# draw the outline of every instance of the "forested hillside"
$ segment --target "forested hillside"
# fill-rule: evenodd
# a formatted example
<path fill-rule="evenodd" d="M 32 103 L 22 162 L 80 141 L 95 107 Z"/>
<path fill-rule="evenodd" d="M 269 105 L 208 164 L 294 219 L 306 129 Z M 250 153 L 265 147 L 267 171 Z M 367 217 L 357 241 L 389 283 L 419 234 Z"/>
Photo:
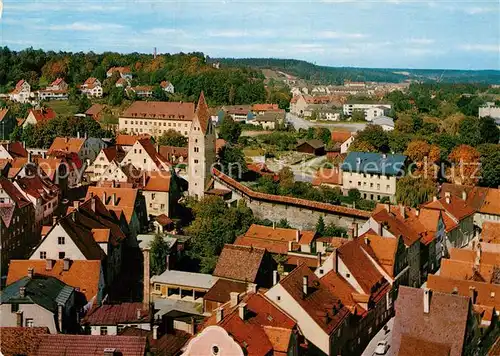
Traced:
<path fill-rule="evenodd" d="M 81 84 L 89 77 L 95 77 L 103 81 L 106 77 L 106 70 L 114 66 L 129 66 L 132 71 L 134 78 L 131 85 L 157 85 L 163 80 L 169 80 L 175 87 L 176 94 L 170 99 L 175 100 L 195 101 L 203 89 L 210 105 L 235 104 L 265 102 L 268 94 L 264 87 L 264 77 L 260 71 L 246 68 L 230 68 L 216 69 L 207 64 L 203 53 L 173 54 L 158 55 L 155 59 L 152 55 L 139 53 L 123 54 L 108 52 L 97 54 L 92 52 L 84 53 L 58 52 L 28 49 L 17 52 L 3 46 L 0 50 L 0 92 L 7 92 L 12 90 L 18 80 L 25 79 L 31 84 L 33 90 L 44 87 L 60 76 L 72 87 Z M 104 92 L 112 90 L 105 85 Z"/>
<path fill-rule="evenodd" d="M 318 84 L 342 84 L 345 80 L 358 81 L 391 82 L 402 82 L 409 79 L 427 82 L 437 81 L 451 83 L 483 83 L 487 84 L 500 83 L 500 71 L 494 70 L 475 71 L 457 70 L 402 69 L 337 67 L 319 66 L 302 60 L 263 58 L 246 58 L 242 59 L 226 58 L 212 59 L 212 61 L 219 61 L 223 66 L 256 68 L 261 69 L 272 69 L 277 71 L 281 71 Z"/>

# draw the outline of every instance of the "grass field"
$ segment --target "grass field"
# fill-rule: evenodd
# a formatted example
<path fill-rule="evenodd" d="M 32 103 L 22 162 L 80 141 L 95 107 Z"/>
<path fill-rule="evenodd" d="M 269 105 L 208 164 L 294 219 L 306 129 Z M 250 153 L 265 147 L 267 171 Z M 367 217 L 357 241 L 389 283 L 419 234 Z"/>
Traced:
<path fill-rule="evenodd" d="M 56 113 L 58 117 L 63 116 L 61 117 L 68 116 L 72 116 L 77 113 L 78 113 L 78 109 L 77 106 L 68 104 L 70 102 L 66 100 L 63 100 L 59 101 L 50 101 L 46 103 L 47 106 L 53 109 Z"/>

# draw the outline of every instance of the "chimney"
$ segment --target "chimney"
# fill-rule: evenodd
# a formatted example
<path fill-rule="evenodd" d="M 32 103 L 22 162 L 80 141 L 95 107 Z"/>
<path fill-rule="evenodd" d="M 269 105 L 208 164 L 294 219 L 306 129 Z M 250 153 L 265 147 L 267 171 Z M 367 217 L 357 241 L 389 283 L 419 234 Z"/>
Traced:
<path fill-rule="evenodd" d="M 245 303 L 241 303 L 238 308 L 239 313 L 239 317 L 243 320 L 245 320 L 247 308 L 247 304 Z"/>
<path fill-rule="evenodd" d="M 143 177 L 142 182 L 143 187 L 147 186 L 146 185 L 146 174 L 147 173 L 143 172 L 142 179 Z"/>
<path fill-rule="evenodd" d="M 433 200 L 434 202 L 438 200 L 437 197 L 438 196 L 433 196 Z"/>
<path fill-rule="evenodd" d="M 308 292 L 308 278 L 307 276 L 303 276 L 303 295 L 304 297 L 307 296 Z"/>
<path fill-rule="evenodd" d="M 279 274 L 277 270 L 273 270 L 273 286 L 277 284 L 278 284 L 279 280 Z"/>
<path fill-rule="evenodd" d="M 47 271 L 51 271 L 54 265 L 55 261 L 52 259 L 46 259 L 46 269 Z"/>
<path fill-rule="evenodd" d="M 370 241 L 368 237 L 366 237 L 365 236 L 364 241 L 366 245 L 370 245 Z"/>
<path fill-rule="evenodd" d="M 383 225 L 381 221 L 378 225 L 378 231 L 379 229 L 378 234 L 379 236 L 383 236 Z"/>
<path fill-rule="evenodd" d="M 445 200 L 447 204 L 450 204 L 451 203 L 451 199 L 450 196 L 446 196 Z"/>
<path fill-rule="evenodd" d="M 107 195 L 106 192 L 103 192 L 102 197 L 102 201 L 104 205 L 108 205 L 106 203 L 107 199 Z"/>
<path fill-rule="evenodd" d="M 32 161 L 32 155 L 31 151 L 28 151 L 28 163 L 31 163 Z"/>
<path fill-rule="evenodd" d="M 78 140 L 80 137 L 80 133 L 78 130 L 77 135 Z"/>
<path fill-rule="evenodd" d="M 191 317 L 190 321 L 190 325 L 189 332 L 191 335 L 195 335 L 196 333 L 196 327 L 195 318 L 193 317 Z"/>
<path fill-rule="evenodd" d="M 26 291 L 25 287 L 21 287 L 20 286 L 19 291 L 20 298 L 24 298 L 26 295 Z"/>
<path fill-rule="evenodd" d="M 451 197 L 451 193 L 448 191 L 446 192 L 445 193 L 445 197 Z"/>
<path fill-rule="evenodd" d="M 431 291 L 429 288 L 424 288 L 424 292 L 423 296 L 424 300 L 423 303 L 424 309 L 424 313 L 428 314 L 430 310 L 430 301 L 432 292 Z"/>
<path fill-rule="evenodd" d="M 416 208 L 415 213 L 415 214 L 418 218 L 420 214 L 420 209 L 418 208 Z"/>
<path fill-rule="evenodd" d="M 354 222 L 353 222 L 351 226 L 352 226 L 353 232 L 353 236 L 354 238 L 358 237 L 358 224 Z"/>
<path fill-rule="evenodd" d="M 96 210 L 96 203 L 94 198 L 92 196 L 91 198 L 91 208 L 92 212 L 95 212 Z"/>
<path fill-rule="evenodd" d="M 117 201 L 116 192 L 113 192 L 112 195 L 112 205 L 115 206 L 117 205 Z"/>
<path fill-rule="evenodd" d="M 470 286 L 469 289 L 469 294 L 472 304 L 475 304 L 476 302 L 476 291 L 474 286 Z"/>
<path fill-rule="evenodd" d="M 317 252 L 317 267 L 321 267 L 322 263 L 321 256 L 322 256 L 321 252 Z"/>
<path fill-rule="evenodd" d="M 143 307 L 145 310 L 149 310 L 150 298 L 150 252 L 149 248 L 145 248 L 142 250 L 143 254 Z"/>
<path fill-rule="evenodd" d="M 103 355 L 106 356 L 115 356 L 116 354 L 116 348 L 105 348 L 103 352 L 104 352 Z"/>
<path fill-rule="evenodd" d="M 53 215 L 52 220 L 52 225 L 56 225 L 57 223 L 58 218 L 57 217 L 56 215 Z"/>
<path fill-rule="evenodd" d="M 276 223 L 273 221 L 272 225 L 273 229 L 274 231 L 276 227 Z"/>
<path fill-rule="evenodd" d="M 70 267 L 71 261 L 69 258 L 65 258 L 64 260 L 63 258 L 63 271 L 69 271 Z"/>
<path fill-rule="evenodd" d="M 257 291 L 257 285 L 254 283 L 249 283 L 247 287 L 247 293 L 256 293 Z"/>
<path fill-rule="evenodd" d="M 400 205 L 400 212 L 402 217 L 405 218 L 406 218 L 406 214 L 405 207 L 404 205 Z"/>
<path fill-rule="evenodd" d="M 79 200 L 75 200 L 73 203 L 74 209 L 79 209 L 80 202 Z"/>
<path fill-rule="evenodd" d="M 22 327 L 23 325 L 23 312 L 22 310 L 18 310 L 16 314 L 16 326 L 18 327 Z"/>
<path fill-rule="evenodd" d="M 292 251 L 293 245 L 293 241 L 288 241 L 288 251 Z"/>
<path fill-rule="evenodd" d="M 298 243 L 300 239 L 300 230 L 296 230 L 296 242 Z"/>
<path fill-rule="evenodd" d="M 230 303 L 231 307 L 235 307 L 239 302 L 239 293 L 237 292 L 230 292 Z"/>
<path fill-rule="evenodd" d="M 348 241 L 352 241 L 354 238 L 354 230 L 352 227 L 348 229 Z"/>
<path fill-rule="evenodd" d="M 57 314 L 58 320 L 58 324 L 59 332 L 62 333 L 63 331 L 63 306 L 62 304 L 58 304 L 58 316 Z"/>
<path fill-rule="evenodd" d="M 170 256 L 168 253 L 166 256 L 166 269 L 167 271 L 170 270 Z"/>
<path fill-rule="evenodd" d="M 479 266 L 481 262 L 482 252 L 481 246 L 479 243 L 477 246 L 476 252 L 475 265 L 478 266 Z"/>
<path fill-rule="evenodd" d="M 222 307 L 220 307 L 216 309 L 216 322 L 218 323 L 222 321 L 224 317 L 224 309 L 223 311 Z"/>
<path fill-rule="evenodd" d="M 28 278 L 31 278 L 29 279 L 33 278 L 34 274 L 34 269 L 33 267 L 29 267 L 28 270 Z"/>
<path fill-rule="evenodd" d="M 464 189 L 464 191 L 462 191 L 462 200 L 466 201 L 467 199 L 467 193 Z"/>
<path fill-rule="evenodd" d="M 138 308 L 136 310 L 136 319 L 139 320 L 141 319 L 141 313 L 142 315 L 141 311 L 141 310 L 142 309 Z"/>

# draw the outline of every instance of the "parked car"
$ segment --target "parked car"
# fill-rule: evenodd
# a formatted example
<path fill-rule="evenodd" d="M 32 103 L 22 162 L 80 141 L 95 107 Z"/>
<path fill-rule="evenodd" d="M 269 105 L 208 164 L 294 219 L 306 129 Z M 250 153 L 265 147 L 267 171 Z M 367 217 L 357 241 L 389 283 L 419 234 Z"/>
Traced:
<path fill-rule="evenodd" d="M 382 340 L 377 343 L 374 354 L 377 355 L 385 355 L 389 348 L 389 345 L 387 340 Z"/>

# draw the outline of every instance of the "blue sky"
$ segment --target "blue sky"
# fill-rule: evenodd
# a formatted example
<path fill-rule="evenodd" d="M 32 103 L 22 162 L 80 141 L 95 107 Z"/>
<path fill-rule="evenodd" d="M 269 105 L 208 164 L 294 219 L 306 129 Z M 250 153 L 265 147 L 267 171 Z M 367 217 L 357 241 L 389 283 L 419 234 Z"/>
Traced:
<path fill-rule="evenodd" d="M 213 57 L 270 57 L 304 59 L 318 64 L 336 66 L 415 68 L 486 69 L 500 69 L 500 2 L 496 0 L 473 1 L 447 0 L 422 1 L 416 0 L 302 0 L 290 1 L 270 0 L 266 1 L 150 0 L 61 0 L 3 0 L 3 11 L 0 23 L 0 43 L 14 49 L 32 47 L 54 50 L 88 51 L 151 52 L 156 45 L 159 52 L 201 51 Z"/>

